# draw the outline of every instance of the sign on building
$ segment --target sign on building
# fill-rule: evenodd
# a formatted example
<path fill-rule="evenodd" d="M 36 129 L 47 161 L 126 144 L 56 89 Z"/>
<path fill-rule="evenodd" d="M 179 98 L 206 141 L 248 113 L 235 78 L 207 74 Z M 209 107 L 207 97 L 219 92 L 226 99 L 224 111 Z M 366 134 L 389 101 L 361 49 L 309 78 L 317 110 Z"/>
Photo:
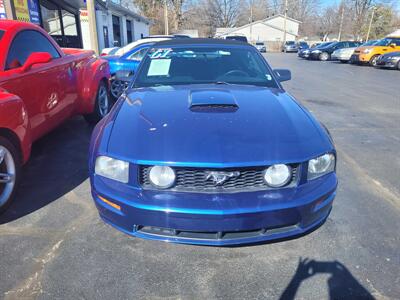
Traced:
<path fill-rule="evenodd" d="M 13 0 L 14 7 L 16 19 L 20 21 L 36 23 L 36 24 L 40 24 L 39 9 L 38 0 Z"/>

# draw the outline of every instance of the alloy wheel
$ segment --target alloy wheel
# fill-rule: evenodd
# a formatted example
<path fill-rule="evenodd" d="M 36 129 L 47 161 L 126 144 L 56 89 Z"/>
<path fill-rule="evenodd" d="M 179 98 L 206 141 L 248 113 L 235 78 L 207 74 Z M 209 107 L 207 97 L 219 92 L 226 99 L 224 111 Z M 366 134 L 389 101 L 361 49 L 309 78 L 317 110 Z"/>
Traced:
<path fill-rule="evenodd" d="M 5 147 L 0 145 L 0 207 L 5 204 L 11 195 L 13 191 L 16 182 L 16 166 L 12 155 L 10 151 Z"/>
<path fill-rule="evenodd" d="M 320 54 L 320 59 L 321 61 L 325 61 L 329 59 L 329 54 L 325 52 L 324 52 Z"/>
<path fill-rule="evenodd" d="M 98 92 L 98 100 L 99 112 L 102 117 L 106 115 L 108 113 L 110 104 L 109 101 L 109 99 L 107 89 L 104 85 L 101 85 Z"/>
<path fill-rule="evenodd" d="M 125 87 L 125 84 L 120 80 L 112 80 L 111 85 L 111 92 L 112 96 L 116 99 L 118 99 L 122 93 Z"/>

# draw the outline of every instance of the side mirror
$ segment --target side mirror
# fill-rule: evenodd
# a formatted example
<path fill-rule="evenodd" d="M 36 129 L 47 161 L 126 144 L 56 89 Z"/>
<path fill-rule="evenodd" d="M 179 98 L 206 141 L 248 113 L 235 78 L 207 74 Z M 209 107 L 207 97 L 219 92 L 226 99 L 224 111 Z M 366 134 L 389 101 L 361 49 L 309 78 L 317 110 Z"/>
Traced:
<path fill-rule="evenodd" d="M 393 48 L 395 48 L 397 45 L 395 43 L 391 43 L 389 46 Z"/>
<path fill-rule="evenodd" d="M 119 70 L 121 71 L 117 71 L 115 75 L 115 79 L 118 80 L 126 82 L 129 82 L 133 80 L 134 75 L 134 71 L 128 70 Z"/>
<path fill-rule="evenodd" d="M 291 80 L 291 71 L 287 69 L 274 69 L 273 71 L 275 75 L 276 76 L 278 81 L 281 82 Z"/>
<path fill-rule="evenodd" d="M 24 72 L 29 70 L 33 65 L 38 64 L 50 62 L 52 60 L 52 56 L 49 53 L 45 52 L 35 52 L 29 55 L 29 56 L 22 67 L 22 71 Z"/>

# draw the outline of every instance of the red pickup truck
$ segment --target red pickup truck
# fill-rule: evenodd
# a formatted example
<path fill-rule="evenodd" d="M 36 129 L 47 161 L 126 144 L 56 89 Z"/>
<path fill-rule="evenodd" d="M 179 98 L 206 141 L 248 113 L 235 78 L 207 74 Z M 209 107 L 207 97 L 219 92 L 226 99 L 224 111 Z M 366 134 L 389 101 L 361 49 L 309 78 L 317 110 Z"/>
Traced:
<path fill-rule="evenodd" d="M 88 51 L 77 49 L 61 49 L 49 35 L 41 28 L 33 24 L 6 20 L 0 20 L 0 212 L 4 211 L 13 198 L 20 176 L 21 166 L 29 159 L 32 143 L 70 117 L 79 114 L 84 116 L 87 121 L 96 122 L 108 113 L 111 105 L 109 98 L 109 67 L 106 61 L 95 57 L 93 51 Z"/>

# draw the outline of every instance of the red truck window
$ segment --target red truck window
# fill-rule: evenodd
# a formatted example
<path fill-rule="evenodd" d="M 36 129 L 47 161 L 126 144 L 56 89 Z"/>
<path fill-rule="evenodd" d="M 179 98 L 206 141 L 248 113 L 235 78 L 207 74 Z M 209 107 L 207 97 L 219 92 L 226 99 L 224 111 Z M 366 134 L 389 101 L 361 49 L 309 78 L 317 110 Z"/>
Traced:
<path fill-rule="evenodd" d="M 29 55 L 35 52 L 47 52 L 54 58 L 59 58 L 60 55 L 55 47 L 51 44 L 49 40 L 38 31 L 30 30 L 26 30 L 18 33 L 14 39 L 9 50 L 6 63 L 6 70 L 16 68 L 22 66 L 25 62 Z"/>

